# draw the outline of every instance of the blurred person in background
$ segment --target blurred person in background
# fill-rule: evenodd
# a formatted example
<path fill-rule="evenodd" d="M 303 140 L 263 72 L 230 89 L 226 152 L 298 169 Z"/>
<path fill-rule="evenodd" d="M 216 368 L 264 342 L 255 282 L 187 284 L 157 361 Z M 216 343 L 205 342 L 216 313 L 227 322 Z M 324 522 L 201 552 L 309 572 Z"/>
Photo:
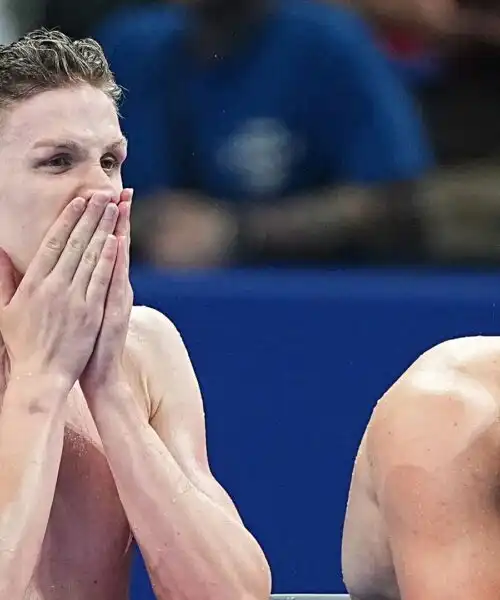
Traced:
<path fill-rule="evenodd" d="M 495 0 L 341 0 L 358 9 L 380 30 L 381 37 L 400 73 L 412 85 L 422 109 L 424 119 L 432 140 L 439 168 L 423 189 L 424 228 L 428 235 L 430 251 L 436 260 L 459 263 L 498 264 L 500 257 L 500 130 L 500 82 L 498 75 L 500 64 L 500 4 Z"/>
<path fill-rule="evenodd" d="M 79 39 L 89 36 L 100 21 L 105 18 L 111 13 L 124 7 L 129 7 L 155 4 L 163 0 L 86 0 L 72 3 L 70 10 L 68 0 L 43 0 L 44 7 L 43 16 L 40 24 L 49 29 L 55 28 L 63 31 L 72 38 Z"/>
<path fill-rule="evenodd" d="M 386 24 L 400 27 L 418 34 L 422 38 L 434 41 L 447 38 L 451 36 L 469 40 L 500 41 L 500 21 L 499 8 L 497 0 L 340 0 L 345 4 L 360 10 L 370 18 L 374 18 Z"/>
<path fill-rule="evenodd" d="M 411 260 L 422 248 L 413 196 L 416 182 L 433 161 L 415 107 L 375 44 L 370 32 L 353 11 L 304 0 L 195 0 L 170 7 L 165 5 L 119 12 L 101 26 L 96 35 L 106 49 L 119 83 L 127 90 L 122 113 L 131 148 L 125 174 L 136 191 L 134 245 L 136 256 L 164 267 L 207 267 L 219 265 L 343 261 Z"/>

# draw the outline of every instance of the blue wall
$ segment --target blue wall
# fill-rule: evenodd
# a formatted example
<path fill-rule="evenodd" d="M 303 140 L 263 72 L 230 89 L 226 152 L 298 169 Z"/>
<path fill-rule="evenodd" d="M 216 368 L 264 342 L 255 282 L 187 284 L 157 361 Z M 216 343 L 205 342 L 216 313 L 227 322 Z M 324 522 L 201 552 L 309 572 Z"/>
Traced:
<path fill-rule="evenodd" d="M 340 567 L 340 541 L 352 463 L 373 405 L 384 391 L 423 350 L 447 338 L 466 335 L 493 334 L 500 330 L 496 307 L 500 294 L 497 276 L 352 272 L 313 273 L 263 272 L 235 272 L 206 275 L 167 276 L 139 270 L 132 275 L 137 304 L 148 304 L 167 314 L 183 333 L 204 393 L 207 420 L 209 453 L 215 474 L 234 499 L 246 523 L 263 546 L 272 567 L 275 592 L 343 592 Z M 133 600 L 152 598 L 140 563 L 134 573 Z"/>

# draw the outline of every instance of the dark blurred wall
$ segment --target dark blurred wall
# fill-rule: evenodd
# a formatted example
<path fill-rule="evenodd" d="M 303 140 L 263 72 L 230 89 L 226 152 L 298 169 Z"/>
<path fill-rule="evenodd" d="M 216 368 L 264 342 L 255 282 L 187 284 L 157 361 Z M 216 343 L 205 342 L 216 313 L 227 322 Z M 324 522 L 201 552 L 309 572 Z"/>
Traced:
<path fill-rule="evenodd" d="M 136 5 L 155 4 L 163 0 L 83 0 L 79 1 L 75 0 L 70 4 L 67 0 L 45 0 L 43 12 L 41 14 L 41 25 L 50 28 L 57 28 L 63 31 L 72 37 L 78 38 L 90 35 L 95 31 L 95 27 L 104 19 L 113 12 L 124 6 Z"/>

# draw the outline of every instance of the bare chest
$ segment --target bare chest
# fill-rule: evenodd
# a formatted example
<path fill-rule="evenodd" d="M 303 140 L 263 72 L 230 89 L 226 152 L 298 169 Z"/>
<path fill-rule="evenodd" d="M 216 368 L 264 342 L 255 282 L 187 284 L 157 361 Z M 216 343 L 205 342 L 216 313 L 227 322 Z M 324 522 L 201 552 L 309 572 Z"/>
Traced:
<path fill-rule="evenodd" d="M 71 598 L 75 600 L 92 595 L 93 600 L 120 600 L 126 597 L 128 582 L 129 554 L 131 534 L 98 433 L 87 409 L 83 402 L 76 402 L 69 412 L 65 433 L 63 450 L 52 508 L 33 585 L 32 597 L 48 599 Z"/>

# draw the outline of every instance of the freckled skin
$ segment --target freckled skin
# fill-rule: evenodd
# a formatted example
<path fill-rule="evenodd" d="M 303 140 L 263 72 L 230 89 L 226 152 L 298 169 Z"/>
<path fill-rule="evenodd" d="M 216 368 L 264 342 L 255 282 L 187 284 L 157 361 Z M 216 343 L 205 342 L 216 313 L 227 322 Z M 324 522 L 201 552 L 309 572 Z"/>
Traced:
<path fill-rule="evenodd" d="M 354 467 L 343 535 L 343 573 L 346 586 L 355 600 L 436 600 L 453 595 L 455 600 L 475 597 L 484 600 L 496 600 L 500 586 L 500 506 L 498 501 L 500 486 L 500 338 L 475 337 L 448 341 L 424 353 L 385 394 L 375 408 L 359 448 Z"/>

